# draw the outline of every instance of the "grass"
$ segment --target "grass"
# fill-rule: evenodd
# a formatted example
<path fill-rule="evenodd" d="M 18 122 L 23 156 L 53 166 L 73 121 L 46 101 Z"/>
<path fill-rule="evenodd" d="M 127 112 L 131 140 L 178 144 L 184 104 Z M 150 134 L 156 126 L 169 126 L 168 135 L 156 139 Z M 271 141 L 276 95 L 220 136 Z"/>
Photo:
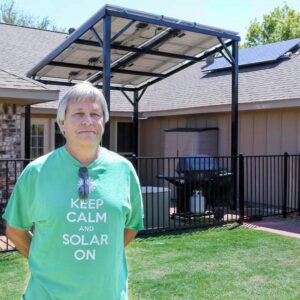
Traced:
<path fill-rule="evenodd" d="M 130 275 L 129 279 L 130 299 L 233 299 L 273 299 L 300 299 L 300 240 L 245 228 L 229 225 L 222 228 L 186 233 L 179 235 L 168 235 L 136 239 L 127 249 L 128 262 Z M 23 290 L 28 273 L 25 260 L 18 253 L 0 254 L 0 299 L 5 300 L 19 299 L 17 295 Z"/>
<path fill-rule="evenodd" d="M 29 278 L 29 273 L 27 265 L 27 260 L 17 252 L 9 252 L 5 253 L 1 253 L 0 256 L 0 300 L 11 300 L 20 299 L 27 284 L 28 276 Z"/>

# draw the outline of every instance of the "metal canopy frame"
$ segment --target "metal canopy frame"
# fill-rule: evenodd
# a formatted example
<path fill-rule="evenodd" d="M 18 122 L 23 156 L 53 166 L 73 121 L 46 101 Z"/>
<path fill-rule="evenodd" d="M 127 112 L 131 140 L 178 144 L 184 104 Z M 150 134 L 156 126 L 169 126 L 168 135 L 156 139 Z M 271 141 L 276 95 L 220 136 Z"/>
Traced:
<path fill-rule="evenodd" d="M 64 42 L 31 70 L 26 75 L 46 84 L 70 86 L 77 83 L 76 76 L 81 71 L 95 72 L 87 80 L 102 89 L 110 112 L 110 90 L 120 90 L 133 106 L 133 125 L 134 130 L 133 153 L 138 156 L 138 124 L 139 102 L 148 87 L 218 52 L 228 60 L 232 66 L 232 103 L 231 154 L 235 156 L 238 154 L 238 61 L 238 44 L 240 37 L 234 32 L 170 18 L 122 8 L 114 6 L 106 5 L 79 28 Z M 180 35 L 184 35 L 189 32 L 203 36 L 216 38 L 216 45 L 199 53 L 191 55 L 158 50 L 157 47 Z M 102 52 L 102 66 L 96 65 L 59 61 L 55 60 L 60 55 L 69 47 L 74 46 L 88 46 L 96 51 L 100 48 Z M 144 24 L 156 26 L 163 29 L 154 37 L 139 45 L 122 45 L 117 40 L 139 23 L 140 27 Z M 153 57 L 169 58 L 180 61 L 174 66 L 161 72 L 134 70 L 125 67 L 145 55 Z M 47 67 L 66 68 L 78 71 L 71 71 L 68 78 L 52 78 L 39 76 L 39 72 Z M 111 84 L 113 74 L 135 75 L 141 77 L 145 77 L 144 81 L 135 85 Z M 120 18 L 128 21 L 112 36 L 112 18 Z M 103 139 L 103 145 L 109 148 L 110 137 L 108 124 Z M 114 50 L 126 53 L 121 58 L 112 62 L 112 54 Z M 102 32 L 98 32 L 96 28 L 102 22 Z M 93 40 L 83 38 L 87 33 L 92 36 Z M 134 92 L 132 101 L 126 92 Z M 232 54 L 228 48 L 232 46 Z"/>
<path fill-rule="evenodd" d="M 233 198 L 237 204 L 237 166 L 238 144 L 238 44 L 240 37 L 234 32 L 156 15 L 147 14 L 143 12 L 130 10 L 114 6 L 106 5 L 79 28 L 63 43 L 31 70 L 26 75 L 47 84 L 62 85 L 68 86 L 75 84 L 79 80 L 71 80 L 81 72 L 91 72 L 89 77 L 81 80 L 87 80 L 102 89 L 110 112 L 110 90 L 120 90 L 125 97 L 133 105 L 133 154 L 138 156 L 138 124 L 139 102 L 148 87 L 218 52 L 231 64 L 232 68 L 231 140 L 231 146 L 233 181 Z M 60 61 L 55 59 L 73 45 L 77 47 L 88 47 L 102 50 L 102 66 L 90 65 L 91 57 L 88 64 Z M 159 33 L 135 45 L 123 45 L 117 41 L 123 35 L 129 32 L 137 22 L 141 22 L 139 28 L 150 25 L 155 26 Z M 180 63 L 168 62 L 171 67 L 160 72 L 151 70 L 133 70 L 127 68 L 134 61 L 144 57 L 142 56 L 168 58 L 180 61 Z M 158 50 L 162 44 L 166 43 L 165 49 L 172 49 L 173 44 L 168 42 L 173 38 L 188 34 L 194 39 L 190 33 L 199 34 L 198 43 L 192 47 L 198 51 L 190 56 L 189 51 L 182 53 L 170 52 L 163 50 Z M 62 80 L 47 78 L 40 78 L 39 73 L 44 67 L 68 68 L 75 71 L 69 72 L 69 77 Z M 132 76 L 138 76 L 138 84 L 112 84 L 112 74 L 122 74 Z M 112 21 L 115 17 L 128 21 L 112 35 Z M 217 41 L 210 47 L 204 46 L 205 50 L 199 51 L 199 45 L 204 45 L 203 36 L 212 37 Z M 107 124 L 103 138 L 103 145 L 109 148 L 110 140 L 109 124 Z M 26 120 L 26 135 L 30 144 L 30 121 Z M 120 53 L 115 51 L 125 52 L 118 58 L 112 61 L 112 56 Z M 30 109 L 29 106 L 26 110 L 26 119 L 30 118 Z M 96 30 L 102 20 L 101 33 Z M 128 96 L 127 92 L 133 92 L 133 100 Z M 88 33 L 94 39 L 86 38 Z M 31 146 L 27 144 L 27 154 Z M 232 52 L 227 48 L 232 47 Z M 169 65 L 167 60 L 164 65 Z M 184 43 L 178 46 L 186 46 Z M 147 79 L 141 81 L 141 77 Z"/>

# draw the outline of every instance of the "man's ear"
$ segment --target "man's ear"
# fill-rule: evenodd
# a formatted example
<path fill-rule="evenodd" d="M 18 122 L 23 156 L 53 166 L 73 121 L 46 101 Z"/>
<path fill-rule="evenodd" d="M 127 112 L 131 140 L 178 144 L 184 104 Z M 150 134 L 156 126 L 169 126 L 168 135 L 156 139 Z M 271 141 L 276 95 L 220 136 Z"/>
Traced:
<path fill-rule="evenodd" d="M 61 127 L 64 127 L 64 122 L 65 124 L 64 120 L 59 120 L 58 122 Z"/>
<path fill-rule="evenodd" d="M 63 132 L 64 135 L 65 130 L 64 129 L 65 121 L 64 120 L 60 120 L 58 121 L 59 125 L 59 126 Z"/>
<path fill-rule="evenodd" d="M 106 124 L 104 120 L 103 121 L 103 128 L 102 137 L 104 133 L 105 132 L 105 128 Z"/>

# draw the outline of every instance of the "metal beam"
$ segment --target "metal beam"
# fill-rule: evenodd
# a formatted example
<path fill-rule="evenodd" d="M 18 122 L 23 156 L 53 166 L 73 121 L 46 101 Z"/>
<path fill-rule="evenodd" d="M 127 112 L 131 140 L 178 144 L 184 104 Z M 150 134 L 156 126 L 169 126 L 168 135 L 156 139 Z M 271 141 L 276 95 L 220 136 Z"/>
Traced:
<path fill-rule="evenodd" d="M 106 100 L 108 108 L 109 114 L 110 112 L 110 94 L 111 74 L 111 65 L 110 67 L 111 59 L 111 50 L 110 46 L 111 42 L 111 17 L 107 15 L 104 17 L 103 24 L 103 90 L 103 94 Z M 103 137 L 103 146 L 109 149 L 110 147 L 110 122 L 108 122 L 105 127 L 105 131 Z"/>
<path fill-rule="evenodd" d="M 125 11 L 120 12 L 118 11 L 107 9 L 107 14 L 117 17 L 124 18 L 156 25 L 187 31 L 204 34 L 205 35 L 207 35 L 240 41 L 240 37 L 236 35 L 224 32 L 225 31 L 215 31 L 212 29 L 204 27 L 192 25 L 185 25 L 180 23 L 176 23 L 160 19 L 148 18 L 150 17 L 145 16 L 132 14 Z"/>
<path fill-rule="evenodd" d="M 157 56 L 174 58 L 177 59 L 184 60 L 197 61 L 199 60 L 195 57 L 186 55 L 171 53 L 162 51 L 133 47 L 114 44 L 111 44 L 111 49 L 124 51 L 127 52 L 131 52 L 140 53 Z M 73 43 L 83 45 L 95 47 L 100 47 L 98 43 L 94 41 L 92 41 L 79 39 Z"/>
<path fill-rule="evenodd" d="M 98 34 L 96 30 L 92 27 L 91 26 L 90 30 L 92 34 L 101 47 L 103 47 L 103 42 L 101 38 Z"/>
<path fill-rule="evenodd" d="M 38 71 L 39 71 L 50 62 L 56 58 L 58 56 L 68 47 L 75 41 L 81 37 L 87 31 L 104 17 L 106 13 L 106 9 L 104 8 L 99 11 L 94 15 L 85 23 L 80 27 L 64 42 L 57 48 L 53 51 L 45 58 L 33 68 L 25 75 L 28 77 L 32 77 L 36 75 Z"/>
<path fill-rule="evenodd" d="M 223 57 L 232 65 L 234 62 L 234 58 L 230 52 L 228 48 L 224 43 L 224 41 L 220 38 L 218 38 L 218 39 L 222 45 L 224 50 L 225 50 L 226 54 L 229 56 L 230 60 L 227 58 L 223 52 L 220 52 Z"/>
<path fill-rule="evenodd" d="M 190 56 L 181 54 L 177 54 L 163 51 L 147 49 L 143 48 L 129 47 L 130 46 L 117 45 L 113 44 L 112 47 L 112 49 L 121 50 L 125 51 L 132 52 L 140 53 L 150 55 L 165 57 L 173 58 L 183 60 L 197 61 L 197 58 Z"/>
<path fill-rule="evenodd" d="M 221 49 L 220 51 L 218 51 L 225 60 L 232 66 L 233 63 L 232 62 L 224 53 Z"/>
<path fill-rule="evenodd" d="M 86 70 L 97 71 L 104 69 L 103 68 L 99 66 L 95 66 L 79 64 L 69 63 L 54 61 L 53 61 L 48 64 L 48 65 L 52 66 L 61 67 L 69 68 L 80 69 Z"/>
<path fill-rule="evenodd" d="M 173 37 L 174 37 L 174 35 L 178 34 L 179 31 L 174 29 L 170 29 L 172 30 L 167 30 L 164 32 L 162 32 L 161 36 L 152 42 L 148 44 L 143 47 L 145 49 L 149 49 Z M 112 67 L 112 72 L 116 69 L 125 66 L 129 63 L 131 63 L 143 54 L 139 53 L 135 53 L 133 54 L 128 56 L 128 57 L 123 60 L 122 60 Z M 90 81 L 92 82 L 96 82 L 100 79 L 102 78 L 102 74 L 97 75 Z"/>
<path fill-rule="evenodd" d="M 52 61 L 48 65 L 59 67 L 71 68 L 76 69 L 80 69 L 94 71 L 103 71 L 103 68 L 99 66 L 94 66 L 79 64 L 68 63 Z M 116 69 L 112 71 L 112 73 L 116 73 L 125 74 L 136 75 L 140 76 L 153 77 L 164 78 L 165 76 L 164 74 L 148 72 L 139 71 L 135 70 L 117 69 Z"/>
<path fill-rule="evenodd" d="M 200 61 L 207 58 L 207 57 L 216 53 L 223 49 L 223 46 L 219 46 L 217 47 L 216 47 L 210 51 L 208 51 L 197 57 L 199 62 Z M 188 62 L 181 66 L 165 74 L 165 78 L 166 78 L 188 67 L 196 63 L 195 61 L 190 61 L 192 62 Z M 158 78 L 143 84 L 142 85 L 138 87 L 138 90 L 144 89 L 144 88 L 154 84 L 158 82 L 163 79 Z M 228 41 L 224 44 L 227 45 L 228 45 L 232 43 L 232 41 Z"/>
<path fill-rule="evenodd" d="M 140 101 L 147 89 L 147 88 L 146 86 L 143 90 L 142 88 L 142 91 L 140 95 L 138 97 L 138 103 Z"/>
<path fill-rule="evenodd" d="M 111 38 L 111 42 L 113 42 L 115 40 L 125 32 L 137 21 L 134 20 L 129 21 L 117 34 L 116 34 Z"/>
<path fill-rule="evenodd" d="M 134 103 L 126 93 L 124 90 L 121 90 L 122 93 L 132 106 L 134 106 Z"/>
<path fill-rule="evenodd" d="M 73 86 L 78 83 L 77 82 L 63 81 L 50 80 L 34 79 L 37 81 L 47 85 L 65 86 Z M 133 91 L 137 89 L 135 88 L 123 87 L 115 86 L 111 86 L 110 89 L 112 90 L 116 90 L 120 91 L 121 90 L 134 92 Z M 104 88 L 103 87 L 103 85 L 93 85 L 96 87 L 100 89 Z"/>
<path fill-rule="evenodd" d="M 26 105 L 25 108 L 25 139 L 24 143 L 25 147 L 25 159 L 30 159 L 31 153 L 30 155 L 31 143 L 31 107 L 30 105 Z"/>

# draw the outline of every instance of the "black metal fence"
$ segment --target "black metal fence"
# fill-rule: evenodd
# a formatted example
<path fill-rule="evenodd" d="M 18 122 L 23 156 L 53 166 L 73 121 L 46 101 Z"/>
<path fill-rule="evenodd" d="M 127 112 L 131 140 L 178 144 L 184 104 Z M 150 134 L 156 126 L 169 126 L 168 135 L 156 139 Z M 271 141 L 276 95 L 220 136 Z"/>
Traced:
<path fill-rule="evenodd" d="M 145 232 L 191 228 L 230 222 L 249 220 L 271 216 L 286 216 L 291 213 L 300 212 L 300 155 L 285 155 L 251 156 L 244 156 L 232 157 L 228 156 L 218 157 L 199 156 L 195 157 L 176 157 L 168 158 L 154 157 L 131 159 L 137 169 L 141 183 L 145 215 L 144 218 Z"/>
<path fill-rule="evenodd" d="M 130 159 L 136 167 L 141 183 L 144 208 L 144 217 L 145 233 L 183 229 L 214 225 L 229 222 L 233 222 L 278 215 L 285 217 L 290 213 L 300 212 L 300 155 L 285 155 L 259 156 L 244 156 L 232 157 L 228 156 L 220 157 L 197 156 L 191 157 L 143 157 Z M 23 168 L 27 161 L 23 160 L 0 160 L 0 213 L 2 214 L 6 206 L 14 185 Z M 10 250 L 14 246 L 6 239 L 4 231 L 4 222 L 0 218 L 0 251 Z"/>
<path fill-rule="evenodd" d="M 6 251 L 14 249 L 14 245 L 9 241 L 5 235 L 5 223 L 2 218 L 2 214 L 3 214 L 17 179 L 26 165 L 28 164 L 29 160 L 19 159 L 8 160 L 4 159 L 0 159 L 0 251 Z"/>
<path fill-rule="evenodd" d="M 242 194 L 244 198 L 244 218 L 248 219 L 280 215 L 285 217 L 290 213 L 300 212 L 300 172 L 300 155 L 289 155 L 286 153 L 283 155 L 261 156 L 251 156 L 239 157 L 241 158 L 244 170 L 244 179 L 240 186 L 243 190 Z"/>
<path fill-rule="evenodd" d="M 239 212 L 237 203 L 233 198 L 233 186 L 232 157 L 218 157 L 198 156 L 198 157 L 146 158 L 140 158 L 136 159 L 136 165 L 139 176 L 141 182 L 144 208 L 144 223 L 146 232 L 153 231 L 183 229 L 239 220 Z"/>

